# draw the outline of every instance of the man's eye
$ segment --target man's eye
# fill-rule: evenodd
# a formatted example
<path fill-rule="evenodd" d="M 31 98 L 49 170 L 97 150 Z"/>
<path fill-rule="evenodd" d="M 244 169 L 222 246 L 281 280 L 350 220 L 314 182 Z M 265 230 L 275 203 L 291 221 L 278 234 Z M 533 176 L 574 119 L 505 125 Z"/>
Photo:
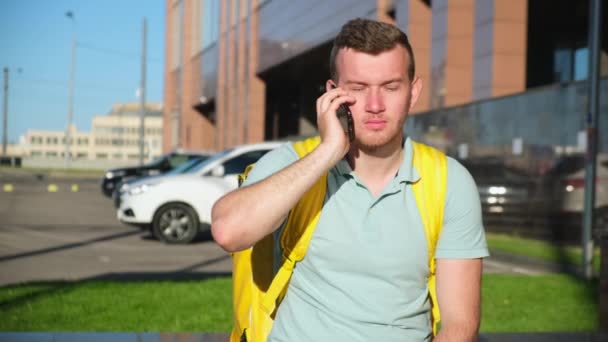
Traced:
<path fill-rule="evenodd" d="M 385 87 L 387 90 L 392 91 L 396 91 L 400 89 L 399 85 L 389 85 Z"/>
<path fill-rule="evenodd" d="M 351 89 L 349 90 L 357 92 L 359 91 L 363 91 L 364 89 L 364 87 L 351 87 Z"/>

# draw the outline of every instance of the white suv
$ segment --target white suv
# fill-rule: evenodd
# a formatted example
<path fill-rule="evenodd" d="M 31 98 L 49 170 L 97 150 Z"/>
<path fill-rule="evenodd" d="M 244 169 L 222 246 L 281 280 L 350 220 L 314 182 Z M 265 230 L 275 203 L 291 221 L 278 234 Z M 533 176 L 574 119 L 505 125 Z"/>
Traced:
<path fill-rule="evenodd" d="M 209 230 L 211 222 L 211 209 L 216 200 L 228 192 L 238 187 L 238 174 L 242 173 L 247 165 L 254 163 L 266 153 L 283 144 L 279 142 L 267 142 L 265 143 L 242 145 L 219 153 L 209 158 L 189 172 L 145 179 L 125 185 L 121 190 L 117 212 L 117 217 L 121 222 L 151 229 L 153 233 L 158 239 L 167 243 L 190 243 L 200 231 Z"/>

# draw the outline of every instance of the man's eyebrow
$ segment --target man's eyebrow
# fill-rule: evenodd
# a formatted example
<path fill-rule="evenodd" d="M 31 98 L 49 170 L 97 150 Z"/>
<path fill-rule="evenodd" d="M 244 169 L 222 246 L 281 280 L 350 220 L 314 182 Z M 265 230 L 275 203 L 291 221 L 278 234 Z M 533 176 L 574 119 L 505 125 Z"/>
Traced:
<path fill-rule="evenodd" d="M 397 78 L 390 79 L 385 81 L 380 84 L 383 85 L 394 83 L 399 83 L 403 82 L 404 79 L 401 77 L 395 77 Z M 365 86 L 369 85 L 368 83 L 360 81 L 345 81 L 345 85 L 365 85 Z"/>
<path fill-rule="evenodd" d="M 399 83 L 403 82 L 404 79 L 401 77 L 396 77 L 398 78 L 394 78 L 386 81 L 382 83 L 382 85 L 391 84 L 389 83 L 394 83 L 398 82 Z"/>
<path fill-rule="evenodd" d="M 347 81 L 346 80 L 345 85 L 368 85 L 367 83 L 359 81 Z"/>

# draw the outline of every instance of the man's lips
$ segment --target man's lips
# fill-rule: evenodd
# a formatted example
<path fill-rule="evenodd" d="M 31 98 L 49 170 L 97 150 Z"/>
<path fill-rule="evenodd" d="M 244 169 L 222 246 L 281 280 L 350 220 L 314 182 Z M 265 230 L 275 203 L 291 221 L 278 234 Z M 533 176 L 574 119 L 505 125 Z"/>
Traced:
<path fill-rule="evenodd" d="M 381 129 L 385 127 L 387 122 L 385 120 L 377 119 L 372 119 L 364 122 L 365 127 L 366 127 L 373 130 L 377 130 Z"/>

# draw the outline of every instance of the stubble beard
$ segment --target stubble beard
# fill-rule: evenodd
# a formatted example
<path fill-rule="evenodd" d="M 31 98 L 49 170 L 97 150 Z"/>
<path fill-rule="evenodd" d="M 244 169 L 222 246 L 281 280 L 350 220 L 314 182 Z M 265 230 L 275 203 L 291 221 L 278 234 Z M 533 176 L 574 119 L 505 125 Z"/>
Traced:
<path fill-rule="evenodd" d="M 368 154 L 376 154 L 386 148 L 390 148 L 390 146 L 401 146 L 404 134 L 403 132 L 405 119 L 395 127 L 392 127 L 388 130 L 380 132 L 376 132 L 362 139 L 356 136 L 355 143 L 361 152 Z"/>

